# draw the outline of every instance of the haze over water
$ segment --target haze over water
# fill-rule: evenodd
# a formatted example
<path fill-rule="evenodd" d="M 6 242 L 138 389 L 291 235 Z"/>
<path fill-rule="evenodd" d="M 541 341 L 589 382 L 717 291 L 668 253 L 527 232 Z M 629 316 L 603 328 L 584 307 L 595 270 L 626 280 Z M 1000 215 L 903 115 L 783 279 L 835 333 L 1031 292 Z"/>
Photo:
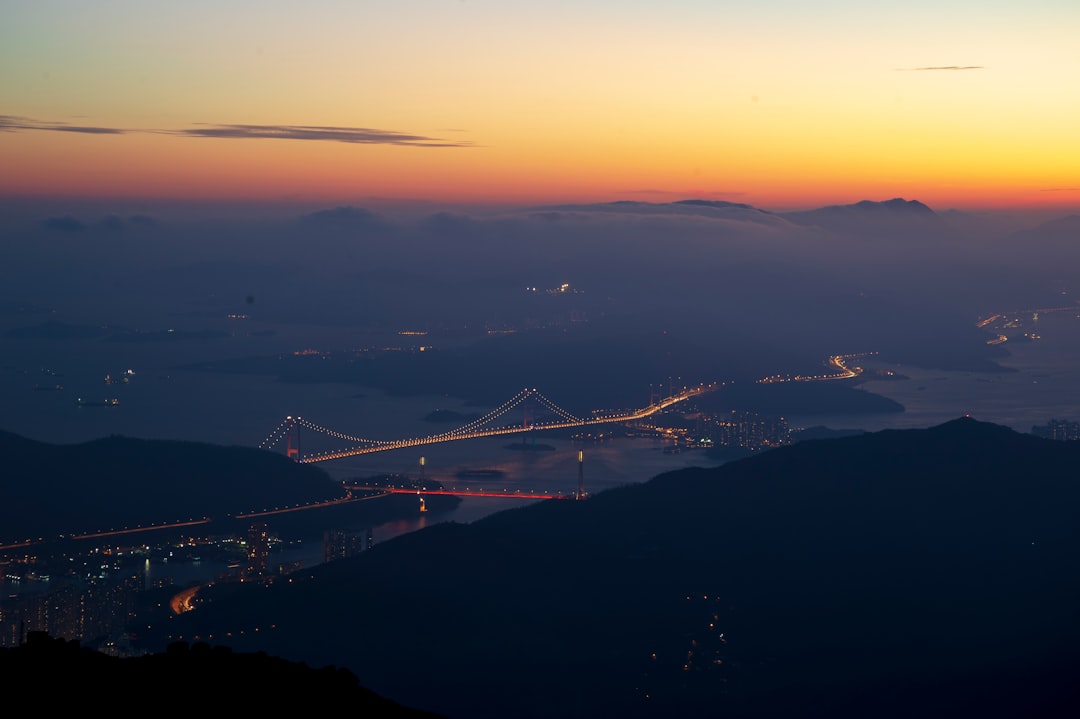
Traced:
<path fill-rule="evenodd" d="M 289 414 L 338 431 L 374 440 L 423 436 L 455 426 L 422 421 L 425 415 L 441 408 L 473 417 L 489 410 L 448 396 L 391 397 L 376 389 L 337 384 L 279 382 L 273 376 L 178 369 L 185 363 L 230 356 L 287 352 L 306 346 L 343 346 L 356 334 L 329 328 L 309 328 L 268 338 L 236 337 L 223 341 L 121 345 L 69 340 L 8 341 L 0 372 L 6 410 L 5 430 L 50 443 L 81 442 L 115 434 L 137 438 L 202 441 L 228 445 L 256 446 Z M 931 426 L 964 414 L 1024 431 L 1053 419 L 1080 418 L 1080 323 L 1075 312 L 1057 312 L 1026 319 L 1026 327 L 1040 335 L 1034 342 L 1007 342 L 1008 355 L 999 362 L 1011 372 L 942 371 L 891 362 L 881 356 L 860 361 L 868 369 L 891 369 L 909 379 L 864 382 L 860 387 L 900 402 L 906 411 L 879 415 L 840 415 L 825 412 L 787 417 L 794 427 L 824 426 L 872 430 Z M 366 456 L 342 462 L 375 472 L 412 472 L 419 456 L 428 455 L 432 468 L 464 465 L 469 457 L 490 455 L 489 444 L 501 446 L 521 439 L 512 436 L 487 440 L 470 440 Z M 77 396 L 94 401 L 113 396 L 120 401 L 117 407 L 76 407 Z M 565 403 L 558 387 L 538 387 L 551 401 Z M 6 331 L 27 321 L 10 319 L 1 328 Z M 616 474 L 641 478 L 638 472 L 618 470 Z M 647 405 L 647 388 L 642 388 L 640 405 Z M 47 391 L 51 385 L 62 385 L 61 391 Z M 553 443 L 541 433 L 537 441 Z M 107 374 L 116 382 L 104 383 Z"/>

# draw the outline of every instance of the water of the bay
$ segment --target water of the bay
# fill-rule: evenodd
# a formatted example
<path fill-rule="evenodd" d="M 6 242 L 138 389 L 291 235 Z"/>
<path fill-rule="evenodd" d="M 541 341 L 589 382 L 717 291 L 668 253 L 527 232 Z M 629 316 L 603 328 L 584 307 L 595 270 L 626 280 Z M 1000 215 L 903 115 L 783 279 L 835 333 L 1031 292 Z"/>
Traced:
<path fill-rule="evenodd" d="M 507 497 L 463 497 L 453 509 L 439 512 L 421 512 L 419 501 L 414 514 L 367 527 L 358 525 L 347 528 L 361 533 L 370 528 L 372 541 L 377 543 L 442 522 L 468 523 L 500 511 L 517 508 L 544 501 L 575 501 L 552 499 L 522 499 L 511 496 L 517 491 L 524 493 L 549 493 L 554 496 L 574 495 L 580 482 L 589 495 L 619 486 L 644 482 L 665 472 L 699 466 L 714 466 L 719 463 L 696 449 L 672 453 L 667 442 L 658 439 L 621 438 L 602 443 L 583 443 L 545 437 L 535 445 L 551 449 L 520 449 L 521 439 L 491 438 L 464 441 L 409 450 L 397 450 L 328 462 L 324 469 L 336 479 L 357 479 L 389 473 L 433 480 L 446 487 L 476 492 L 507 493 Z M 145 572 L 148 584 L 170 576 L 176 585 L 209 580 L 230 570 L 226 563 L 203 560 L 197 563 L 147 562 Z M 318 530 L 290 538 L 289 542 L 274 549 L 272 563 L 311 568 L 323 561 L 322 531 Z M 496 476 L 466 476 L 474 470 L 497 471 Z M 317 509 L 308 525 L 318 527 Z M 424 459 L 423 475 L 420 470 L 420 456 Z"/>

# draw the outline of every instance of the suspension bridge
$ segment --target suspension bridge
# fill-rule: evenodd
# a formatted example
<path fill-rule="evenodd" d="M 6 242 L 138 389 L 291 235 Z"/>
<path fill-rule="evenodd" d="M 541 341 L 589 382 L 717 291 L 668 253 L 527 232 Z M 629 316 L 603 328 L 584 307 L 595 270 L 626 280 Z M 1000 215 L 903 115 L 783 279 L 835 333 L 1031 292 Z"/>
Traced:
<path fill-rule="evenodd" d="M 718 388 L 718 383 L 714 382 L 685 388 L 680 391 L 650 403 L 647 407 L 634 410 L 595 411 L 587 418 L 578 417 L 560 407 L 534 388 L 523 389 L 510 399 L 481 417 L 449 431 L 423 436 L 390 440 L 369 439 L 348 434 L 316 424 L 302 417 L 287 416 L 259 445 L 260 449 L 275 450 L 284 443 L 287 456 L 299 463 L 315 463 L 380 452 L 461 440 L 566 428 L 580 428 L 641 420 L 677 404 Z M 300 428 L 326 436 L 335 441 L 350 443 L 347 447 L 305 454 L 300 454 Z M 520 407 L 524 412 L 524 420 L 510 422 L 510 413 Z"/>

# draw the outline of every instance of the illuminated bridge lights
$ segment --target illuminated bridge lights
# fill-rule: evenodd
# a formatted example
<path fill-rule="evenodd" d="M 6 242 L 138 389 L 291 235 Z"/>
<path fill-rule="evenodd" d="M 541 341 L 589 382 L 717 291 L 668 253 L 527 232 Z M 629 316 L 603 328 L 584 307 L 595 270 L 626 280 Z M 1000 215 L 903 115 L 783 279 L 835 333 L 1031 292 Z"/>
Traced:
<path fill-rule="evenodd" d="M 582 419 L 563 409 L 535 389 L 524 389 L 495 409 L 481 417 L 453 430 L 428 436 L 395 440 L 372 440 L 348 435 L 296 417 L 287 417 L 258 447 L 270 450 L 296 427 L 302 427 L 334 438 L 356 443 L 350 448 L 324 451 L 297 458 L 300 463 L 320 462 L 377 452 L 459 440 L 515 434 L 526 432 L 579 427 L 638 420 L 649 416 L 693 397 L 715 389 L 718 382 L 688 388 L 644 409 L 629 411 L 598 411 L 592 419 Z M 560 419 L 553 421 L 488 427 L 507 413 L 531 398 Z"/>

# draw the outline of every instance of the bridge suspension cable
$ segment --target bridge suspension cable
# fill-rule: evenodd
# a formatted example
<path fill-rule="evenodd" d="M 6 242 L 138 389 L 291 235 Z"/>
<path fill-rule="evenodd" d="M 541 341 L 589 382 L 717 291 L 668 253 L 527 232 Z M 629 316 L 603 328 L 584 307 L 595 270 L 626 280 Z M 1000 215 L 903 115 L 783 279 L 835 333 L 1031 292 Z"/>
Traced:
<path fill-rule="evenodd" d="M 372 446 L 392 444 L 392 440 L 375 440 L 358 437 L 340 432 L 314 423 L 301 417 L 295 417 L 289 416 L 284 420 L 257 446 L 261 449 L 271 449 L 288 436 L 294 427 L 302 427 L 338 439 L 354 442 L 360 445 L 368 445 Z"/>
<path fill-rule="evenodd" d="M 509 411 L 524 402 L 531 390 L 527 389 L 523 389 L 511 398 L 498 407 L 484 415 L 467 423 L 460 427 L 434 436 L 449 437 L 470 433 L 474 431 L 479 427 L 492 421 L 504 415 Z"/>
<path fill-rule="evenodd" d="M 537 390 L 533 389 L 532 394 L 540 403 L 540 404 L 553 413 L 561 417 L 566 421 L 577 422 L 583 421 L 582 419 L 561 408 Z"/>
<path fill-rule="evenodd" d="M 276 428 L 263 440 L 259 443 L 258 448 L 263 449 L 272 449 L 283 439 L 284 439 L 291 430 L 295 423 L 293 418 L 290 416 L 282 420 Z"/>
<path fill-rule="evenodd" d="M 305 428 L 325 434 L 332 437 L 362 444 L 389 444 L 391 441 L 383 440 L 374 440 L 361 438 L 335 431 L 300 418 L 296 418 L 298 424 Z"/>
<path fill-rule="evenodd" d="M 640 419 L 697 395 L 714 389 L 718 386 L 716 382 L 691 387 L 660 402 L 639 410 L 597 413 L 590 419 L 582 419 L 561 408 L 534 388 L 523 389 L 501 405 L 480 417 L 452 430 L 427 436 L 392 440 L 373 440 L 339 432 L 298 417 L 287 417 L 258 445 L 262 449 L 271 449 L 299 426 L 334 438 L 356 443 L 354 447 L 313 453 L 301 458 L 297 450 L 297 461 L 305 463 L 317 462 L 374 452 L 463 439 L 518 433 L 538 429 L 568 428 Z M 530 399 L 534 399 L 538 404 L 557 418 L 553 420 L 512 425 L 490 426 L 497 420 Z"/>

